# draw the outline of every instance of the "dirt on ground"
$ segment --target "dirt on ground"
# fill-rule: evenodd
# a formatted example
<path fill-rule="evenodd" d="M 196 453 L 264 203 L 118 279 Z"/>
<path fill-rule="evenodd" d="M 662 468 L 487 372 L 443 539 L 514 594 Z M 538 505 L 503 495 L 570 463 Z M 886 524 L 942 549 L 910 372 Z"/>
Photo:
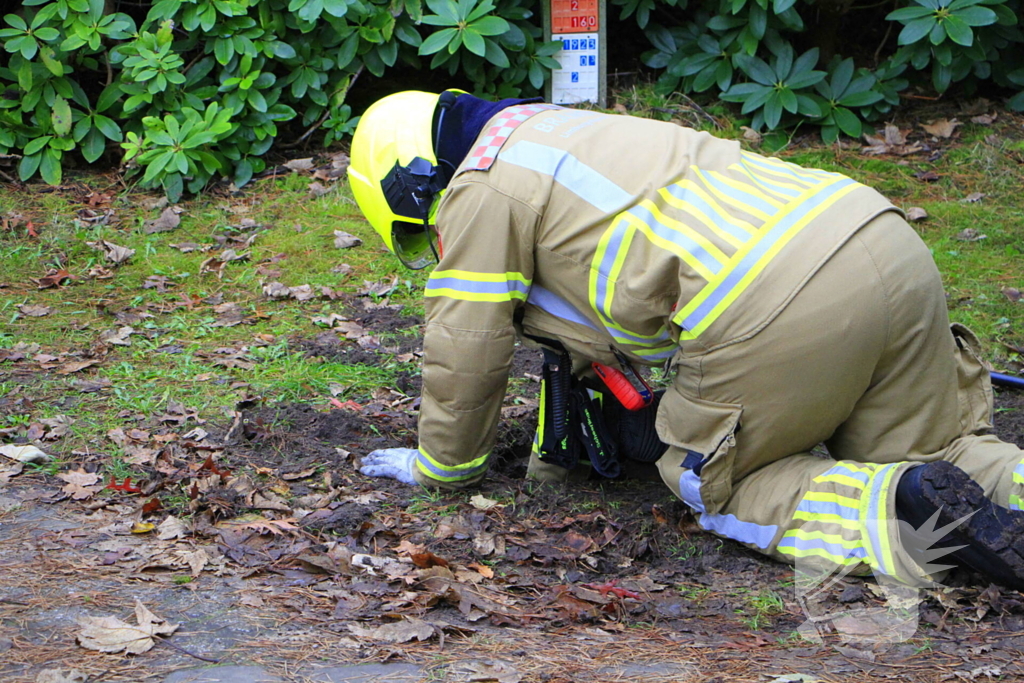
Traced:
<path fill-rule="evenodd" d="M 684 505 L 657 482 L 592 480 L 558 488 L 523 479 L 534 431 L 539 356 L 519 348 L 491 473 L 480 488 L 463 492 L 432 492 L 362 476 L 356 470 L 359 457 L 378 447 L 414 446 L 419 375 L 411 370 L 367 398 L 317 405 L 243 400 L 222 424 L 203 422 L 186 405 L 134 425 L 116 438 L 145 477 L 137 481 L 93 480 L 101 455 L 82 452 L 63 472 L 26 471 L 0 479 L 0 681 L 36 681 L 44 669 L 76 668 L 91 681 L 159 681 L 171 671 L 204 663 L 258 663 L 288 681 L 295 665 L 407 661 L 420 665 L 438 680 L 488 680 L 560 683 L 579 681 L 871 681 L 1020 680 L 1024 675 L 1024 597 L 961 571 L 902 606 L 871 578 L 844 577 L 809 611 L 798 599 L 793 569 L 700 530 Z M 102 653 L 83 646 L 83 630 L 96 616 L 132 621 L 137 601 L 178 629 L 151 637 L 152 645 L 138 654 Z M 312 356 L 371 366 L 397 354 L 417 354 L 420 340 L 413 334 L 386 348 L 364 349 L 332 333 L 291 341 L 291 347 Z M 1024 393 L 997 391 L 996 432 L 1004 439 L 1024 447 Z M 417 327 L 421 321 L 382 307 L 358 319 L 363 327 L 385 333 Z M 468 661 L 504 662 L 503 677 L 460 672 L 459 664 Z M 902 637 L 878 638 L 879 628 L 863 630 L 867 616 L 893 620 Z M 21 372 L 15 360 L 0 368 L 8 376 Z M 0 412 L 18 409 L 9 399 L 0 399 Z M 28 374 L 21 398 L 32 395 Z"/>

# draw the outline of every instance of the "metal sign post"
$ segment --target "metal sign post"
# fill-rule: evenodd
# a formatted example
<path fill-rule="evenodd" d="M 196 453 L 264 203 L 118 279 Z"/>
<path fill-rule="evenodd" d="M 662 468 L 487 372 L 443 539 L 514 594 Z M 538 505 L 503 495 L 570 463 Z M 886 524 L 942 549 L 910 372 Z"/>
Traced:
<path fill-rule="evenodd" d="M 547 86 L 547 100 L 555 104 L 575 104 L 590 102 L 606 108 L 606 41 L 605 0 L 543 0 L 544 33 L 551 40 L 562 41 L 562 48 L 552 57 L 562 65 L 560 69 L 553 70 L 552 77 Z"/>

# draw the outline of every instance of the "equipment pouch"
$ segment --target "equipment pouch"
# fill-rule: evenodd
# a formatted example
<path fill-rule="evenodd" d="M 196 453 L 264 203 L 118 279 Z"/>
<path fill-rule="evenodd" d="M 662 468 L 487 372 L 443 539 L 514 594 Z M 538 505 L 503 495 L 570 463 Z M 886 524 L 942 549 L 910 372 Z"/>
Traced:
<path fill-rule="evenodd" d="M 572 391 L 571 410 L 573 425 L 577 430 L 578 439 L 582 444 L 596 473 L 607 478 L 617 478 L 621 473 L 621 467 L 617 457 L 617 447 L 610 435 L 604 421 L 601 406 L 581 383 Z"/>
<path fill-rule="evenodd" d="M 537 455 L 541 461 L 567 469 L 573 469 L 579 461 L 580 445 L 570 425 L 570 397 L 573 381 L 571 360 L 567 352 L 558 353 L 544 348 L 545 360 L 542 373 L 537 441 Z"/>

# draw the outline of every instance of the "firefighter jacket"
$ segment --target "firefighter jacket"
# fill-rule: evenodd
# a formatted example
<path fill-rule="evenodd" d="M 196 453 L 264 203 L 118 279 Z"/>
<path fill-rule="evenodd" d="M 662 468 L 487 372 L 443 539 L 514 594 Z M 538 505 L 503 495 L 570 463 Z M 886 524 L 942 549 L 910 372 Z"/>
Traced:
<path fill-rule="evenodd" d="M 771 323 L 829 257 L 869 220 L 895 208 L 876 192 L 840 174 L 810 169 L 740 150 L 740 145 L 670 123 L 531 103 L 502 110 L 486 125 L 449 185 L 436 213 L 442 257 L 427 281 L 423 381 L 416 477 L 420 483 L 458 487 L 483 477 L 494 441 L 517 333 L 560 341 L 572 354 L 577 371 L 595 361 L 615 365 L 614 348 L 639 364 L 661 365 L 680 353 L 707 350 L 749 338 Z"/>

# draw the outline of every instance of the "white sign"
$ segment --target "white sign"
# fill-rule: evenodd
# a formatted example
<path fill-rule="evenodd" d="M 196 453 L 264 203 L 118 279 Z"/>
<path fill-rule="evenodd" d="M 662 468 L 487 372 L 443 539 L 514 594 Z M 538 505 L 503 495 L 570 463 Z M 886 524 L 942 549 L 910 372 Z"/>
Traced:
<path fill-rule="evenodd" d="M 566 34 L 553 34 L 550 40 L 559 40 L 563 44 L 561 49 L 552 57 L 561 64 L 561 68 L 552 71 L 551 94 L 551 102 L 555 104 L 575 104 L 588 101 L 596 104 L 599 100 L 599 33 L 582 33 Z"/>

